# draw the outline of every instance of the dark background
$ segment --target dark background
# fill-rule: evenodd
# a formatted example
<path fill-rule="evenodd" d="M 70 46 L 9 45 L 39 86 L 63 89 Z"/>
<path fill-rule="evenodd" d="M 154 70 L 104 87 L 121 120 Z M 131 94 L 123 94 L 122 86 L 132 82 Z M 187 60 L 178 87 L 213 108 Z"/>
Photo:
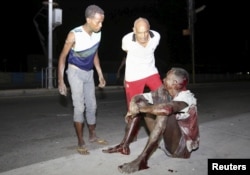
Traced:
<path fill-rule="evenodd" d="M 105 12 L 105 19 L 102 30 L 102 39 L 99 54 L 104 72 L 116 72 L 124 54 L 121 48 L 121 38 L 127 33 L 132 31 L 133 22 L 136 18 L 141 16 L 149 19 L 151 25 L 151 29 L 159 31 L 161 35 L 161 41 L 156 51 L 156 64 L 161 73 L 173 66 L 181 66 L 192 72 L 192 62 L 190 44 L 190 36 L 182 36 L 182 30 L 188 27 L 188 8 L 186 0 L 121 0 L 117 1 L 101 0 L 54 0 L 63 11 L 63 19 L 62 24 L 53 30 L 53 64 L 57 68 L 57 60 L 68 32 L 74 27 L 81 25 L 85 22 L 84 11 L 87 5 L 96 4 L 102 7 Z M 249 11 L 245 1 L 227 1 L 219 2 L 216 0 L 194 0 L 196 9 L 205 4 L 205 9 L 195 15 L 195 65 L 196 73 L 236 73 L 241 72 L 245 73 L 250 71 L 249 60 Z M 33 20 L 36 14 L 42 9 L 41 13 L 45 15 L 35 18 L 39 25 L 39 29 L 44 37 L 44 42 L 47 50 L 48 36 L 47 8 L 43 7 L 42 0 L 33 0 L 31 1 L 8 1 L 2 6 L 1 17 L 1 28 L 2 34 L 1 41 L 0 72 L 21 72 L 34 71 L 34 66 L 38 72 L 43 67 L 47 67 L 47 52 L 44 51 L 35 26 Z"/>

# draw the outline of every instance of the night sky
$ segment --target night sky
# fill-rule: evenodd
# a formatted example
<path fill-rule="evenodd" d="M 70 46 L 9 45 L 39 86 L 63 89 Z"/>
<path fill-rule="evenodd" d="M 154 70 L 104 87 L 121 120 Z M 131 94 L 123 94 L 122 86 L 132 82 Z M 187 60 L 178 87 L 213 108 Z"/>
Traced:
<path fill-rule="evenodd" d="M 53 31 L 53 50 L 54 66 L 57 67 L 57 60 L 68 32 L 74 27 L 81 25 L 85 22 L 84 11 L 87 5 L 92 4 L 96 4 L 102 7 L 105 12 L 105 19 L 102 30 L 102 40 L 99 50 L 99 54 L 104 72 L 115 72 L 117 69 L 124 53 L 121 49 L 121 40 L 124 35 L 132 30 L 133 23 L 136 18 L 141 16 L 149 19 L 151 25 L 151 29 L 156 30 L 161 34 L 161 41 L 156 51 L 156 64 L 160 72 L 164 72 L 169 68 L 173 66 L 181 66 L 191 71 L 192 62 L 190 48 L 190 36 L 182 36 L 182 29 L 188 28 L 187 5 L 187 0 L 121 0 L 117 1 L 101 0 L 57 0 L 59 6 L 63 11 L 63 24 L 57 27 Z M 249 59 L 249 11 L 246 1 L 234 3 L 230 1 L 220 2 L 216 0 L 195 0 L 195 9 L 205 5 L 205 9 L 196 14 L 194 26 L 195 32 L 195 65 L 197 73 L 228 73 L 245 72 L 250 71 L 250 67 L 248 63 Z M 35 26 L 33 20 L 38 11 L 42 9 L 42 0 L 31 0 L 29 1 L 8 1 L 5 10 L 1 12 L 1 18 L 2 42 L 2 53 L 0 57 L 0 72 L 20 72 L 31 71 L 31 68 L 35 63 L 38 68 L 47 66 L 45 54 Z M 46 7 L 44 13 L 45 17 L 40 16 L 35 19 L 39 22 L 39 28 L 42 34 L 45 38 L 44 42 L 47 46 L 47 34 L 48 28 L 46 14 L 47 16 Z"/>

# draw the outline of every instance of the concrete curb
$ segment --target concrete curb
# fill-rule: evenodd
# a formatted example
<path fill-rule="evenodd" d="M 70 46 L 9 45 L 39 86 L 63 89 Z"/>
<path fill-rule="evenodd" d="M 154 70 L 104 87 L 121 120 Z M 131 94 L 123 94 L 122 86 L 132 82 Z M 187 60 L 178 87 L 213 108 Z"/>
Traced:
<path fill-rule="evenodd" d="M 31 96 L 50 95 L 59 95 L 58 90 L 57 88 L 48 89 L 46 88 L 40 88 L 36 89 L 18 89 L 4 90 L 0 90 L 0 98 L 13 97 L 18 97 Z M 209 83 L 205 83 L 189 84 L 189 87 L 192 88 L 199 86 L 200 87 L 211 87 L 220 85 L 227 86 L 236 86 L 239 84 L 245 83 L 249 84 L 250 83 L 249 81 L 246 81 L 242 82 L 223 82 Z M 124 87 L 119 85 L 117 86 L 106 86 L 105 88 L 101 89 L 97 87 L 96 86 L 96 91 L 103 90 L 103 91 L 114 90 L 123 90 L 124 88 Z"/>
<path fill-rule="evenodd" d="M 18 89 L 4 90 L 0 90 L 0 98 L 17 97 L 37 96 L 41 96 L 59 95 L 58 89 L 56 88 L 50 89 L 44 88 L 40 88 L 38 89 Z M 103 90 L 107 91 L 108 90 L 119 90 L 123 89 L 123 86 L 108 86 L 103 89 Z M 96 91 L 101 90 L 97 86 Z M 68 91 L 70 90 L 69 88 Z"/>

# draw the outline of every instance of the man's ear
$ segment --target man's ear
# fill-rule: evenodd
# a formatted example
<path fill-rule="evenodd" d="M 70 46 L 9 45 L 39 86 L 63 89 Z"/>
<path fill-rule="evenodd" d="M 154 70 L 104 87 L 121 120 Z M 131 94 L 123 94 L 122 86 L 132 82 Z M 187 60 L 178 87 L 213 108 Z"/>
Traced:
<path fill-rule="evenodd" d="M 86 22 L 89 23 L 90 23 L 90 18 L 86 18 Z"/>
<path fill-rule="evenodd" d="M 135 35 L 136 31 L 135 27 L 134 26 L 132 29 Z"/>

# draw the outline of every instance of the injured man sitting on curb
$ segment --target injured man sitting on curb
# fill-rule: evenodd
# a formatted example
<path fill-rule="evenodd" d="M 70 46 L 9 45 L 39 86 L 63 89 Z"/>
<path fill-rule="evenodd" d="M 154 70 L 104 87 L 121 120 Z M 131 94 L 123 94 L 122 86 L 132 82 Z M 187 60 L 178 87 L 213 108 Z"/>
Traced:
<path fill-rule="evenodd" d="M 196 99 L 191 91 L 187 89 L 189 78 L 189 74 L 185 69 L 179 68 L 173 68 L 167 72 L 166 76 L 163 80 L 163 84 L 158 90 L 137 95 L 133 97 L 130 103 L 129 110 L 125 117 L 125 121 L 127 122 L 126 132 L 124 137 L 120 144 L 114 147 L 102 150 L 105 153 L 112 153 L 119 152 L 126 155 L 130 154 L 129 144 L 133 141 L 134 132 L 138 131 L 140 120 L 144 117 L 148 129 L 150 133 L 148 141 L 141 154 L 134 160 L 128 163 L 118 166 L 119 171 L 123 173 L 131 173 L 148 168 L 148 161 L 153 152 L 158 148 L 164 151 L 167 156 L 178 158 L 190 158 L 192 151 L 198 149 L 199 145 L 199 134 L 198 117 Z"/>

